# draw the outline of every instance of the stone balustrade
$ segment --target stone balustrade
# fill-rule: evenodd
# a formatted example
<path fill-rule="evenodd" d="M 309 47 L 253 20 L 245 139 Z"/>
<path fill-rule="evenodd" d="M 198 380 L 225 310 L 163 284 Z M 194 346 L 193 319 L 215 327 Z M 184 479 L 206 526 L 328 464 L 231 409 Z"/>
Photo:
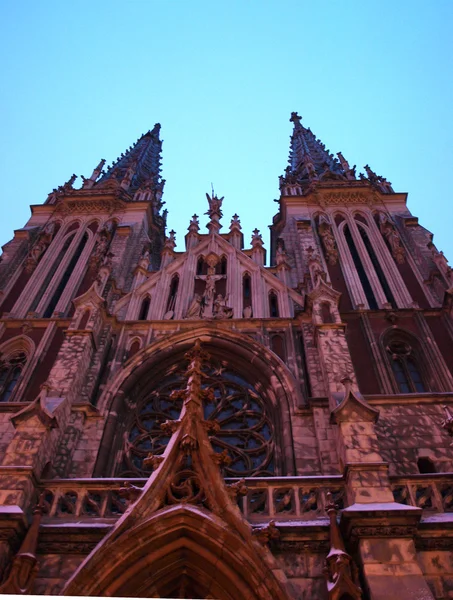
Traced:
<path fill-rule="evenodd" d="M 390 477 L 391 485 L 395 501 L 399 503 L 419 507 L 426 511 L 441 512 L 453 512 L 453 473 L 442 473 L 440 474 L 423 474 L 409 475 L 402 477 Z"/>
<path fill-rule="evenodd" d="M 252 522 L 261 522 L 268 519 L 285 520 L 310 520 L 325 516 L 326 493 L 330 491 L 339 509 L 345 507 L 344 482 L 342 476 L 296 477 L 246 478 L 247 495 L 238 498 L 238 504 L 245 517 Z M 115 520 L 125 512 L 129 501 L 121 491 L 126 481 L 136 487 L 143 487 L 147 480 L 143 478 L 139 479 L 109 478 L 89 478 L 85 479 L 66 479 L 44 480 L 41 485 L 41 491 L 45 491 L 44 497 L 46 505 L 47 519 L 85 519 L 98 518 Z M 227 478 L 226 484 L 236 483 L 237 479 Z"/>

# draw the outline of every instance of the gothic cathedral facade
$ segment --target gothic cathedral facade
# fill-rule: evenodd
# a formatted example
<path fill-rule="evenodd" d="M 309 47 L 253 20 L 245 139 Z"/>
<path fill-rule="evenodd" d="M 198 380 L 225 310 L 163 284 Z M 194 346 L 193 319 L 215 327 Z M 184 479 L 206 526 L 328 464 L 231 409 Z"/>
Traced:
<path fill-rule="evenodd" d="M 197 215 L 191 216 L 183 251 L 176 251 L 175 232 L 167 232 L 162 196 L 160 124 L 155 126 L 107 168 L 104 160 L 75 188 L 76 175 L 51 193 L 44 204 L 33 205 L 30 221 L 4 246 L 0 270 L 0 593 L 263 600 L 442 599 L 453 595 L 453 271 L 432 242 L 432 236 L 407 209 L 406 197 L 368 167 L 359 176 L 340 152 L 335 158 L 293 112 L 289 165 L 280 179 L 279 209 L 272 223 L 269 267 L 261 233 L 256 229 L 246 248 L 238 214 L 222 224 L 222 198 L 207 194 L 207 230 L 201 228 Z"/>

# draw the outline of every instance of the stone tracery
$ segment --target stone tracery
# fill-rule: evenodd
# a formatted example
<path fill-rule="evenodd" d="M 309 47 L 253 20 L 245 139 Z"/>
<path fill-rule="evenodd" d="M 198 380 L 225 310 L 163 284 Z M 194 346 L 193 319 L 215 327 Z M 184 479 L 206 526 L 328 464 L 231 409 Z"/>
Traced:
<path fill-rule="evenodd" d="M 237 373 L 223 362 L 212 360 L 204 369 L 207 376 L 203 387 L 212 392 L 213 402 L 204 404 L 205 418 L 210 422 L 218 421 L 220 428 L 211 438 L 212 445 L 217 452 L 227 451 L 232 461 L 224 470 L 225 476 L 268 476 L 274 474 L 274 426 L 269 416 L 266 403 L 256 390 Z M 183 401 L 171 394 L 175 391 L 181 389 L 184 379 L 184 368 L 173 366 L 167 370 L 154 390 L 137 403 L 129 426 L 125 444 L 123 462 L 120 468 L 121 476 L 141 476 L 149 474 L 151 468 L 143 464 L 149 454 L 158 455 L 164 452 L 171 434 L 165 425 L 166 421 L 179 419 Z"/>

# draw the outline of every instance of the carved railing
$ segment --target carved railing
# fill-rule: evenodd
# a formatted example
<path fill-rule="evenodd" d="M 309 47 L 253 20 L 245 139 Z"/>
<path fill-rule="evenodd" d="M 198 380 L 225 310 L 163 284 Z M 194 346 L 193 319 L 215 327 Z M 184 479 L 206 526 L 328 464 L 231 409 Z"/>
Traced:
<path fill-rule="evenodd" d="M 441 473 L 443 474 L 409 475 L 402 477 L 391 477 L 391 485 L 395 502 L 421 508 L 426 511 L 441 512 L 453 512 L 453 473 Z"/>
<path fill-rule="evenodd" d="M 343 509 L 346 504 L 343 478 L 339 476 L 321 476 L 319 477 L 292 477 L 246 478 L 247 495 L 238 498 L 238 504 L 245 517 L 252 522 L 270 519 L 281 520 L 310 520 L 325 516 L 326 494 L 330 491 L 338 508 Z M 123 514 L 127 508 L 129 499 L 120 491 L 126 481 L 134 486 L 141 487 L 146 483 L 147 479 L 100 478 L 96 479 L 64 479 L 46 480 L 41 483 L 41 490 L 45 492 L 44 499 L 46 506 L 46 518 L 71 520 L 76 519 L 102 519 L 115 520 Z M 227 484 L 235 483 L 239 479 L 225 479 Z"/>

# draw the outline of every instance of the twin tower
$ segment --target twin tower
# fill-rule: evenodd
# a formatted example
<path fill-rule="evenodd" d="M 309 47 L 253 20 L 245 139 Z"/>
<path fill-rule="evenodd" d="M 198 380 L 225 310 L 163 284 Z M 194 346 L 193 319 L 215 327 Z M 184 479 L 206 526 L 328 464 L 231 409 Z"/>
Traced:
<path fill-rule="evenodd" d="M 280 179 L 279 209 L 271 226 L 270 261 L 258 229 L 245 249 L 239 215 L 222 225 L 222 197 L 207 195 L 209 224 L 202 232 L 197 215 L 191 217 L 183 251 L 175 251 L 175 232 L 167 233 L 162 197 L 160 124 L 155 126 L 108 167 L 104 160 L 75 188 L 76 176 L 51 192 L 44 204 L 31 206 L 32 217 L 3 248 L 0 276 L 0 593 L 16 593 L 236 599 L 408 599 L 447 598 L 453 579 L 453 449 L 453 274 L 445 258 L 406 206 L 406 198 L 367 165 L 362 175 L 339 152 L 335 157 L 293 112 L 289 165 Z"/>

